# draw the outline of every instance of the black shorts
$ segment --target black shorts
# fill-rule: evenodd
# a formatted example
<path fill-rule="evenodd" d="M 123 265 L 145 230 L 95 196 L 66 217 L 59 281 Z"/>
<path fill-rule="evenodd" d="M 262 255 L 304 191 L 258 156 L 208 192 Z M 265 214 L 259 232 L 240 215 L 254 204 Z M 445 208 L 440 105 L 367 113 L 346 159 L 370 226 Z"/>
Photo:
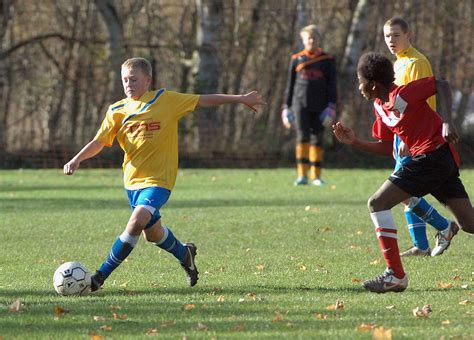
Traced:
<path fill-rule="evenodd" d="M 437 150 L 420 155 L 415 156 L 403 165 L 389 177 L 389 180 L 399 188 L 415 197 L 422 197 L 428 194 L 432 194 L 437 200 L 444 204 L 447 199 L 456 198 L 469 198 L 469 197 L 459 177 L 459 169 L 453 157 L 448 144 L 446 143 Z"/>

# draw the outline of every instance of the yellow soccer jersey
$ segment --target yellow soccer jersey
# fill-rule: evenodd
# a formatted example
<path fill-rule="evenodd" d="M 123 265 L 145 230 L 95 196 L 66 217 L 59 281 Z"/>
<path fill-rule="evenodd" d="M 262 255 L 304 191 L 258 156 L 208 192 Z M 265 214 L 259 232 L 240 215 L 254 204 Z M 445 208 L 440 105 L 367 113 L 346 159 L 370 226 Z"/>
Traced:
<path fill-rule="evenodd" d="M 394 64 L 395 80 L 396 85 L 405 85 L 413 81 L 434 75 L 429 61 L 425 56 L 412 46 L 396 54 L 397 59 Z M 435 96 L 431 96 L 427 101 L 431 108 L 436 111 L 436 101 Z"/>
<path fill-rule="evenodd" d="M 199 95 L 183 94 L 162 89 L 155 91 L 148 91 L 138 100 L 127 98 L 117 102 L 110 106 L 99 130 L 94 139 L 102 142 L 107 146 L 111 146 L 115 137 L 124 152 L 123 170 L 125 188 L 129 190 L 135 190 L 153 186 L 161 187 L 171 190 L 174 186 L 176 179 L 178 167 L 178 120 L 195 109 L 199 99 Z"/>

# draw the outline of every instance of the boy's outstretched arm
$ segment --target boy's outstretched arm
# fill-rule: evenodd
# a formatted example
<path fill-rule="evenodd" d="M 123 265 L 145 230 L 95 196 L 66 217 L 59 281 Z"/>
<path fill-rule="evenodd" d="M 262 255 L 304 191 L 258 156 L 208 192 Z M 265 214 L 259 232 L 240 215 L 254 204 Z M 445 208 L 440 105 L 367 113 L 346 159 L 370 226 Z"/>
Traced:
<path fill-rule="evenodd" d="M 99 153 L 100 153 L 104 146 L 103 142 L 97 140 L 93 140 L 85 145 L 82 150 L 75 155 L 69 162 L 65 164 L 63 170 L 64 170 L 64 174 L 68 175 L 72 175 L 79 167 L 82 161 L 93 157 Z"/>
<path fill-rule="evenodd" d="M 387 156 L 391 156 L 393 152 L 393 147 L 392 143 L 381 141 L 374 142 L 363 140 L 357 137 L 352 129 L 345 126 L 340 122 L 338 122 L 332 125 L 333 132 L 335 136 L 340 142 L 344 144 L 349 145 L 363 151 L 370 153 Z"/>
<path fill-rule="evenodd" d="M 436 79 L 436 88 L 437 92 L 436 99 L 436 103 L 437 111 L 444 121 L 442 133 L 445 140 L 450 143 L 455 143 L 459 141 L 459 137 L 452 121 L 452 101 L 451 90 L 448 82 L 440 79 Z"/>
<path fill-rule="evenodd" d="M 197 106 L 202 107 L 209 107 L 216 106 L 224 104 L 233 103 L 241 103 L 247 106 L 256 112 L 258 110 L 254 107 L 257 105 L 262 105 L 266 104 L 261 95 L 256 91 L 252 91 L 252 92 L 242 95 L 213 94 L 207 95 L 200 95 L 200 97 Z"/>

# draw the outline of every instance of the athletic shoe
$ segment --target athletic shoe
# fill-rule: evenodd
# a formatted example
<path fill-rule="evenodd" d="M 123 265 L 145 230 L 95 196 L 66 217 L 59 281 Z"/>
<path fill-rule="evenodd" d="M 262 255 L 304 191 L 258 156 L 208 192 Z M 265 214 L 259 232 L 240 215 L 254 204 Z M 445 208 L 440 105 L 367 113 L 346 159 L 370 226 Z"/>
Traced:
<path fill-rule="evenodd" d="M 91 276 L 91 285 L 90 287 L 92 292 L 96 291 L 103 285 L 106 278 L 104 276 L 101 272 L 97 270 L 94 275 Z"/>
<path fill-rule="evenodd" d="M 317 178 L 313 180 L 312 183 L 313 185 L 318 186 L 322 186 L 326 184 L 322 179 L 318 178 Z"/>
<path fill-rule="evenodd" d="M 387 268 L 382 275 L 379 276 L 372 280 L 368 280 L 363 283 L 363 288 L 372 292 L 378 293 L 393 292 L 402 292 L 407 288 L 408 284 L 408 278 L 406 274 L 402 279 L 395 277 L 393 271 Z"/>
<path fill-rule="evenodd" d="M 303 176 L 299 176 L 295 182 L 294 183 L 295 186 L 303 185 L 307 185 L 308 184 L 308 180 L 307 177 Z"/>
<path fill-rule="evenodd" d="M 430 256 L 431 254 L 431 249 L 429 248 L 425 250 L 423 250 L 415 246 L 414 246 L 401 253 L 400 254 L 401 257 L 418 256 Z"/>
<path fill-rule="evenodd" d="M 187 251 L 184 262 L 181 265 L 185 271 L 187 275 L 187 279 L 189 286 L 193 286 L 197 284 L 198 278 L 199 280 L 198 275 L 199 273 L 195 265 L 195 260 L 194 260 L 197 253 L 197 247 L 192 243 L 186 243 L 185 245 L 187 249 Z"/>
<path fill-rule="evenodd" d="M 458 233 L 459 229 L 459 227 L 456 222 L 452 221 L 451 221 L 449 225 L 445 230 L 439 231 L 437 233 L 435 239 L 436 237 L 436 245 L 431 253 L 431 256 L 436 256 L 440 255 L 449 247 L 453 237 Z"/>

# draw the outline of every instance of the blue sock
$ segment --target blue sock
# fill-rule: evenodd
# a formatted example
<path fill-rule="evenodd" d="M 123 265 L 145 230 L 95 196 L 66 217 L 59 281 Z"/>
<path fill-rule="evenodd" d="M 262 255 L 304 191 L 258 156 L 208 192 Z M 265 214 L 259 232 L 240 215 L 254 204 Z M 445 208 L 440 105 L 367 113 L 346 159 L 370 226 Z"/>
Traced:
<path fill-rule="evenodd" d="M 163 249 L 172 254 L 183 264 L 185 257 L 187 249 L 179 240 L 177 240 L 171 230 L 170 231 L 167 227 L 163 227 L 164 231 L 164 235 L 161 241 L 155 243 L 155 245 Z"/>
<path fill-rule="evenodd" d="M 426 226 L 425 222 L 416 215 L 412 210 L 406 209 L 405 212 L 405 216 L 408 226 L 410 235 L 412 239 L 414 245 L 418 248 L 422 250 L 426 250 L 429 248 L 429 244 L 426 233 Z"/>
<path fill-rule="evenodd" d="M 439 214 L 439 212 L 422 197 L 419 202 L 416 206 L 412 208 L 412 211 L 424 221 L 432 226 L 439 231 L 445 230 L 449 225 L 449 221 Z"/>
<path fill-rule="evenodd" d="M 131 252 L 136 244 L 140 236 L 133 236 L 124 231 L 114 243 L 110 252 L 105 262 L 104 261 L 99 270 L 106 278 L 124 261 Z"/>

